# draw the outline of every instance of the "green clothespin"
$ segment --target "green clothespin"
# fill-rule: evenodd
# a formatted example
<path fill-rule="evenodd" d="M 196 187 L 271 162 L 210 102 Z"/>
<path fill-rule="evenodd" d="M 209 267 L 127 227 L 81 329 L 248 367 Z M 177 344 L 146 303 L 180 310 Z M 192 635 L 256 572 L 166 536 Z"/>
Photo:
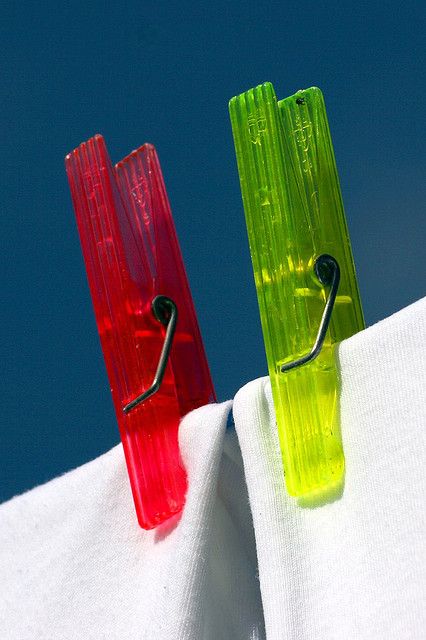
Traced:
<path fill-rule="evenodd" d="M 364 322 L 334 156 L 322 92 L 317 87 L 302 91 L 278 103 L 272 84 L 265 83 L 232 99 L 229 105 L 257 292 L 288 493 L 293 496 L 313 498 L 332 492 L 343 484 L 344 460 L 339 421 L 339 382 L 334 350 L 335 344 L 364 328 Z"/>

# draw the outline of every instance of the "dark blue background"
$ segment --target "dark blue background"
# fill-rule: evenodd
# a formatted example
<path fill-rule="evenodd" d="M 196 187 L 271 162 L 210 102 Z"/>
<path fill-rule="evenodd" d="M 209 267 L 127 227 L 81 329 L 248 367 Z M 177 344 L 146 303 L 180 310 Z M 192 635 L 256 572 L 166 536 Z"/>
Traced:
<path fill-rule="evenodd" d="M 227 108 L 228 98 L 268 79 L 273 82 L 279 98 L 315 84 L 324 89 L 367 323 L 375 322 L 425 295 L 424 146 L 425 79 L 423 2 L 303 2 L 297 3 L 211 2 L 139 2 L 117 3 L 22 2 L 3 5 L 0 30 L 2 69 L 1 93 L 2 315 L 2 376 L 0 499 L 9 497 L 104 452 L 119 440 L 96 329 L 63 163 L 64 154 L 98 131 L 104 135 L 114 162 L 145 141 L 154 142 L 159 153 L 219 399 L 230 398 L 243 383 L 267 372 Z"/>

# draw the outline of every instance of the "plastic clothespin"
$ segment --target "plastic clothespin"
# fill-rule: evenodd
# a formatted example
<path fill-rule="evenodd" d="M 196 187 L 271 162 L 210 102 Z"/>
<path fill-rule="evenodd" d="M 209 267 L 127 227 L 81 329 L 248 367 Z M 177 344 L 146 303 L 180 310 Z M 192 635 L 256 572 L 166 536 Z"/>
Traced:
<path fill-rule="evenodd" d="M 344 477 L 344 457 L 339 423 L 338 372 L 333 348 L 335 344 L 364 328 L 364 322 L 330 134 L 322 93 L 318 88 L 305 89 L 278 103 L 272 84 L 265 83 L 230 100 L 230 111 L 251 253 L 276 415 L 287 489 L 290 495 L 315 500 L 340 488 Z"/>
<path fill-rule="evenodd" d="M 112 168 L 103 137 L 97 135 L 81 145 L 66 157 L 66 166 L 97 323 L 126 460 L 139 524 L 144 529 L 153 528 L 181 510 L 187 487 L 185 471 L 179 454 L 178 429 L 180 418 L 192 409 L 215 400 L 214 391 L 157 155 L 153 145 L 146 144 Z"/>

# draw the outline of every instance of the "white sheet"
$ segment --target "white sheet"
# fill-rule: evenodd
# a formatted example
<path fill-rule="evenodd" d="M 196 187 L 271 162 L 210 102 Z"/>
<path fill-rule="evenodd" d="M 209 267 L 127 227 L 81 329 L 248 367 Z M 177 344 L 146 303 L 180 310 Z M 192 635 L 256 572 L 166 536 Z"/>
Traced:
<path fill-rule="evenodd" d="M 201 408 L 184 418 L 180 430 L 181 448 L 189 472 L 189 491 L 183 516 L 155 531 L 144 532 L 137 526 L 120 445 L 88 464 L 0 506 L 0 637 L 4 640 L 132 639 L 163 640 L 253 640 L 408 639 L 425 637 L 425 533 L 426 298 L 348 340 L 339 347 L 342 380 L 341 415 L 347 469 L 343 497 L 317 508 L 303 508 L 285 493 L 268 379 L 254 380 L 238 392 L 233 407 L 235 426 L 226 428 L 231 402 Z"/>

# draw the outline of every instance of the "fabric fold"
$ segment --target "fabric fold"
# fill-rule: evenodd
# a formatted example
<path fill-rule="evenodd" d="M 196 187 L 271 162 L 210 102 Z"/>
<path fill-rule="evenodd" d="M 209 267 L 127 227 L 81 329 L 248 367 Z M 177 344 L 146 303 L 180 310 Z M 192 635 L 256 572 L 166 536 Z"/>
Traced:
<path fill-rule="evenodd" d="M 0 506 L 0 637 L 4 640 L 134 639 L 151 640 L 226 640 L 231 637 L 240 640 L 262 640 L 264 636 L 253 529 L 242 469 L 241 457 L 234 431 L 226 432 L 231 402 L 199 408 L 183 419 L 180 430 L 180 447 L 188 471 L 189 487 L 184 513 L 155 530 L 143 531 L 137 524 L 121 445 L 95 460 Z"/>
<path fill-rule="evenodd" d="M 425 602 L 425 497 L 426 351 L 426 298 L 340 344 L 338 351 L 341 375 L 340 411 L 346 463 L 346 477 L 342 495 L 333 501 L 314 508 L 304 507 L 286 494 L 269 378 L 252 381 L 239 391 L 234 399 L 233 414 L 242 454 L 256 538 L 262 599 L 268 640 L 380 639 L 423 638 L 426 627 Z"/>

